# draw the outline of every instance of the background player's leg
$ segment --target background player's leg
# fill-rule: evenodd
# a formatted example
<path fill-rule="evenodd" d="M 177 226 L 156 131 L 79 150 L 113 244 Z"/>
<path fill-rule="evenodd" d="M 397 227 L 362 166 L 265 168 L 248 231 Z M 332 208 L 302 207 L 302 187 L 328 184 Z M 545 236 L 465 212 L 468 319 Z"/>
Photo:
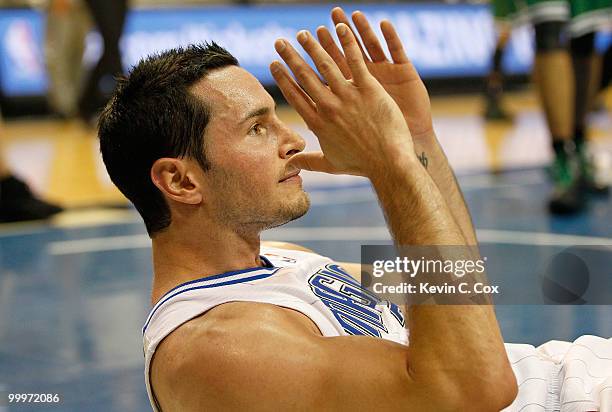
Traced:
<path fill-rule="evenodd" d="M 607 185 L 596 182 L 594 168 L 587 149 L 587 114 L 593 105 L 595 94 L 601 79 L 601 67 L 600 60 L 596 59 L 595 46 L 595 33 L 604 22 L 608 10 L 608 5 L 612 7 L 612 0 L 571 0 L 572 19 L 569 26 L 572 37 L 570 44 L 575 76 L 576 97 L 575 102 L 575 123 L 574 142 L 579 156 L 584 188 L 590 192 L 599 193 L 608 193 Z"/>
<path fill-rule="evenodd" d="M 566 43 L 561 39 L 564 22 L 546 22 L 535 25 L 536 39 L 535 81 L 551 134 L 555 142 L 567 141 L 571 139 L 573 131 L 573 104 L 574 92 L 571 60 L 566 48 Z"/>
<path fill-rule="evenodd" d="M 591 32 L 577 37 L 572 38 L 571 42 L 572 62 L 573 60 L 576 93 L 575 98 L 575 122 L 574 141 L 580 162 L 581 172 L 583 179 L 584 188 L 591 192 L 604 194 L 608 192 L 608 187 L 604 184 L 596 181 L 593 165 L 588 153 L 586 136 L 588 127 L 587 122 L 587 115 L 593 104 L 596 89 L 600 82 L 601 77 L 598 71 L 601 70 L 601 65 L 596 63 L 594 43 L 595 33 Z"/>
<path fill-rule="evenodd" d="M 83 74 L 83 58 L 85 47 L 85 39 L 91 26 L 90 16 L 82 0 L 53 0 L 48 3 L 45 39 L 45 52 L 49 81 L 48 98 L 51 109 L 61 117 L 68 118 L 75 116 L 78 111 L 78 104 Z"/>
<path fill-rule="evenodd" d="M 503 91 L 504 75 L 502 65 L 502 61 L 504 52 L 510 35 L 510 30 L 505 30 L 500 33 L 492 59 L 492 67 L 486 78 L 486 86 L 485 95 L 486 101 L 485 118 L 492 120 L 504 120 L 509 118 L 509 115 L 502 109 L 501 102 Z"/>
<path fill-rule="evenodd" d="M 589 105 L 591 85 L 591 81 L 595 80 L 593 75 L 594 53 L 594 42 L 595 32 L 590 32 L 578 37 L 571 38 L 571 53 L 574 70 L 575 88 L 575 111 L 574 140 L 577 146 L 583 145 L 584 139 L 586 116 Z"/>
<path fill-rule="evenodd" d="M 504 120 L 509 118 L 508 114 L 502 109 L 501 102 L 503 91 L 504 74 L 502 64 L 504 52 L 508 43 L 511 33 L 511 20 L 517 12 L 513 0 L 492 0 L 492 11 L 495 19 L 495 23 L 498 34 L 495 49 L 492 58 L 492 62 L 491 69 L 486 78 L 485 99 L 486 103 L 485 112 L 485 118 L 491 120 Z"/>
<path fill-rule="evenodd" d="M 80 104 L 81 116 L 86 120 L 97 113 L 104 105 L 110 96 L 115 86 L 114 78 L 123 72 L 119 47 L 119 41 L 122 33 L 127 11 L 127 0 L 115 0 L 111 1 L 101 0 L 87 0 L 86 2 L 96 25 L 102 36 L 104 44 L 103 54 L 90 75 L 83 92 Z"/>
<path fill-rule="evenodd" d="M 554 213 L 572 213 L 580 210 L 585 203 L 580 189 L 580 173 L 572 139 L 574 128 L 574 97 L 575 93 L 573 69 L 570 55 L 563 37 L 565 23 L 561 21 L 540 22 L 535 25 L 536 41 L 535 80 L 552 139 L 552 144 L 555 158 L 553 163 L 552 172 L 554 187 L 549 203 L 550 211 Z"/>

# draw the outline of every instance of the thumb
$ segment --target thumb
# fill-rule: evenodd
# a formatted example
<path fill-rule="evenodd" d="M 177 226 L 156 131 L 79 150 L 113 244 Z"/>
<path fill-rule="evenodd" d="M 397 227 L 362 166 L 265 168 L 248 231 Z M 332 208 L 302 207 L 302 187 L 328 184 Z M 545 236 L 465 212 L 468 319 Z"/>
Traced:
<path fill-rule="evenodd" d="M 288 163 L 300 169 L 312 171 L 329 173 L 334 174 L 340 173 L 328 160 L 322 152 L 300 152 L 291 157 Z"/>

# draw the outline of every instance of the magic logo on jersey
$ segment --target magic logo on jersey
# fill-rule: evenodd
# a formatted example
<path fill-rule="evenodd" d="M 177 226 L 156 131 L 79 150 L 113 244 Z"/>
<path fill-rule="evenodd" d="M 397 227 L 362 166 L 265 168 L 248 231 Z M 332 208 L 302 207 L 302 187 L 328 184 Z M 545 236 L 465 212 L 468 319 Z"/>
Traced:
<path fill-rule="evenodd" d="M 382 332 L 388 333 L 388 329 L 383 320 L 382 309 L 386 306 L 401 326 L 404 326 L 404 318 L 398 306 L 388 301 L 381 301 L 378 297 L 362 287 L 357 281 L 336 264 L 329 264 L 309 278 L 310 287 L 314 294 L 321 299 L 347 333 L 353 335 L 367 335 L 381 338 Z"/>

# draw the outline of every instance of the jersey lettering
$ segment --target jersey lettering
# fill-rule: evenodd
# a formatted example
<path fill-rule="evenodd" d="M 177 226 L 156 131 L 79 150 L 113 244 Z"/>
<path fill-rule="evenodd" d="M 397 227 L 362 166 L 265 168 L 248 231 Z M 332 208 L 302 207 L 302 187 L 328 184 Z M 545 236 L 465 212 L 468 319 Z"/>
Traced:
<path fill-rule="evenodd" d="M 309 278 L 310 287 L 314 294 L 321 299 L 347 333 L 353 335 L 367 335 L 377 337 L 382 337 L 382 332 L 388 333 L 387 327 L 384 323 L 381 309 L 377 309 L 382 305 L 387 306 L 394 317 L 403 327 L 404 319 L 398 306 L 392 303 L 380 300 L 376 295 L 365 289 L 339 266 L 335 264 L 329 264 Z"/>

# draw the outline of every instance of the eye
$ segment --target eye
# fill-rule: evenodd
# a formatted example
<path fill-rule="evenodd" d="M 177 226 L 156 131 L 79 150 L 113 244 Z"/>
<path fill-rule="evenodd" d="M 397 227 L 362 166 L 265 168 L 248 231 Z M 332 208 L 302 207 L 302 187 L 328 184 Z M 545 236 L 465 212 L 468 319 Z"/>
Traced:
<path fill-rule="evenodd" d="M 249 130 L 249 134 L 254 135 L 262 135 L 265 130 L 265 128 L 259 123 L 255 123 Z"/>

